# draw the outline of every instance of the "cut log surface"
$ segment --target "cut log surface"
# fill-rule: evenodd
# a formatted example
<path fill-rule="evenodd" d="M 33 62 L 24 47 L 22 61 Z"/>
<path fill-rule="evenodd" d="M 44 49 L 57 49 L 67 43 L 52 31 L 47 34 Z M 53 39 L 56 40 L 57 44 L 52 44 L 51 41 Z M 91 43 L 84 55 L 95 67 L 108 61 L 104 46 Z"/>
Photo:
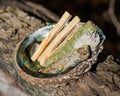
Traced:
<path fill-rule="evenodd" d="M 92 66 L 92 69 L 75 80 L 72 81 L 67 83 L 63 86 L 55 87 L 41 87 L 37 85 L 35 85 L 25 80 L 19 75 L 15 69 L 14 64 L 14 50 L 18 43 L 19 42 L 29 34 L 34 31 L 43 26 L 44 24 L 45 23 L 40 20 L 30 16 L 26 13 L 18 9 L 8 8 L 4 8 L 6 9 L 0 9 L 0 58 L 0 96 L 120 96 L 120 60 L 118 57 L 114 56 L 108 54 L 107 51 L 103 52 L 98 58 L 98 63 L 97 61 L 96 66 Z M 17 22 L 14 21 L 16 20 Z"/>

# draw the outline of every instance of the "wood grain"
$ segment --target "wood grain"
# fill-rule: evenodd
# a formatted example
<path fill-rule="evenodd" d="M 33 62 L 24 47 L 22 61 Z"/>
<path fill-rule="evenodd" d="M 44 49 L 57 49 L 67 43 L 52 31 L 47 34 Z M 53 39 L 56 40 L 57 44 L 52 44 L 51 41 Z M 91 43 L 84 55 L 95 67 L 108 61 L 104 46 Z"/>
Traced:
<path fill-rule="evenodd" d="M 55 38 L 44 51 L 39 57 L 38 60 L 42 66 L 44 66 L 44 62 L 47 60 L 47 56 L 54 50 L 55 50 L 55 47 L 56 49 L 58 45 L 70 34 L 72 29 L 77 25 L 80 20 L 78 16 L 74 17 L 72 21 L 58 34 L 57 35 Z"/>
<path fill-rule="evenodd" d="M 71 17 L 71 15 L 67 12 L 65 12 L 61 18 L 55 26 L 49 33 L 50 33 L 42 42 L 31 58 L 34 62 L 42 53 L 49 44 L 56 36 L 61 30 L 65 25 L 65 24 Z"/>

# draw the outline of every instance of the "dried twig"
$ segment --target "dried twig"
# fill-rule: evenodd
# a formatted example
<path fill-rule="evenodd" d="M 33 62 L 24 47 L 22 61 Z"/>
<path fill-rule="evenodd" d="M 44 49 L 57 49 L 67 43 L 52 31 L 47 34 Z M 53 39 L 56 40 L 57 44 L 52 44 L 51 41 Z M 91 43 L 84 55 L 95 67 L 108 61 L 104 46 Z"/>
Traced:
<path fill-rule="evenodd" d="M 115 0 L 110 0 L 109 5 L 109 7 L 108 12 L 111 20 L 114 25 L 115 26 L 117 30 L 117 33 L 120 37 L 120 25 L 119 21 L 118 21 L 116 16 L 114 12 L 115 8 L 114 10 L 115 6 Z"/>

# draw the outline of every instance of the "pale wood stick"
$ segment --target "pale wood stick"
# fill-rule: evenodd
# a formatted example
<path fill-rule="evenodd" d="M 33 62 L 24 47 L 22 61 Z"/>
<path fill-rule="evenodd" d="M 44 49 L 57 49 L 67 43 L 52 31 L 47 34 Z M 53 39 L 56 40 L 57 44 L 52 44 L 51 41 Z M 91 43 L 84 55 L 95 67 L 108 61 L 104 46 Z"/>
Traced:
<path fill-rule="evenodd" d="M 52 56 L 56 51 L 56 49 L 57 51 L 59 47 L 60 48 L 66 44 L 73 36 L 77 31 L 78 33 L 78 31 L 81 27 L 83 25 L 79 24 L 75 27 L 77 28 L 74 28 L 71 32 L 64 40 L 59 46 L 48 55 L 47 54 L 47 59 L 46 60 Z"/>
<path fill-rule="evenodd" d="M 60 44 L 71 31 L 78 23 L 80 20 L 78 16 L 77 16 L 75 17 L 74 17 L 72 21 L 58 34 L 57 35 L 53 41 L 51 42 L 50 43 L 46 48 L 43 53 L 39 56 L 38 60 L 40 63 L 40 64 L 44 66 L 44 62 L 46 61 L 48 55 Z"/>
<path fill-rule="evenodd" d="M 58 22 L 55 26 L 49 33 L 49 34 L 42 42 L 39 46 L 38 48 L 35 52 L 31 58 L 33 62 L 34 61 L 41 55 L 41 54 L 45 49 L 48 44 L 52 41 L 52 38 L 53 40 L 55 36 L 61 31 L 65 24 L 71 17 L 71 15 L 66 11 Z"/>

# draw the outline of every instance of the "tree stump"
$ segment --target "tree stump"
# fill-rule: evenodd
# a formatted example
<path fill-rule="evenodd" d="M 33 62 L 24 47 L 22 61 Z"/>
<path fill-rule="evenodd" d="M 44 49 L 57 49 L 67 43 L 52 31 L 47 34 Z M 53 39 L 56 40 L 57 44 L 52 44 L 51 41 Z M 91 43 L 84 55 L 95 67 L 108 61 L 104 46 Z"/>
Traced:
<path fill-rule="evenodd" d="M 33 84 L 23 79 L 22 78 L 17 72 L 14 66 L 14 52 L 15 48 L 19 42 L 31 33 L 38 29 L 39 28 L 45 25 L 45 22 L 34 17 L 30 16 L 26 13 L 18 9 L 16 9 L 8 7 L 9 8 L 1 9 L 0 10 L 0 59 L 0 96 L 120 96 L 120 58 L 112 55 L 106 51 L 104 51 L 100 54 L 98 58 L 98 62 L 93 66 L 89 72 L 83 74 L 73 81 L 62 86 L 50 87 L 42 87 L 36 84 L 36 85 Z"/>

